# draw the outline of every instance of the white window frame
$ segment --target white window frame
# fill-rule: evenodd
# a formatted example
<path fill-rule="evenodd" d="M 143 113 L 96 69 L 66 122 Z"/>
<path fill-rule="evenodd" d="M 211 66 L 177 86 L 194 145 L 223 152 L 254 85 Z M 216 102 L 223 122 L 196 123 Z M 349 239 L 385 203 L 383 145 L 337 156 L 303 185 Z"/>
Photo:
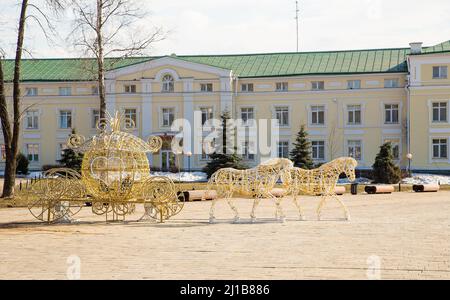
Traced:
<path fill-rule="evenodd" d="M 320 91 L 325 90 L 325 82 L 323 81 L 311 81 L 311 90 L 314 91 Z"/>
<path fill-rule="evenodd" d="M 176 114 L 177 112 L 176 107 L 162 107 L 160 108 L 161 116 L 161 120 L 160 127 L 163 128 L 171 128 L 172 125 L 176 118 Z M 165 122 L 165 117 L 166 113 L 164 111 L 166 110 L 170 110 L 173 115 L 173 119 L 171 124 L 166 125 L 164 122 Z M 169 121 L 170 123 L 170 112 L 167 113 L 169 118 L 168 122 Z"/>
<path fill-rule="evenodd" d="M 394 146 L 397 145 L 398 147 L 398 158 L 393 157 L 396 162 L 400 162 L 402 159 L 403 155 L 402 138 L 399 136 L 383 136 L 382 140 L 382 144 L 384 144 L 390 142 L 392 146 L 392 150 L 394 150 Z"/>
<path fill-rule="evenodd" d="M 201 113 L 201 120 L 202 126 L 206 127 L 210 127 L 211 125 L 211 120 L 214 119 L 214 106 L 201 106 L 200 105 L 199 110 Z M 203 122 L 204 117 L 205 115 L 205 122 Z"/>
<path fill-rule="evenodd" d="M 241 92 L 245 93 L 249 93 L 254 92 L 254 84 L 252 83 L 245 83 L 241 84 Z"/>
<path fill-rule="evenodd" d="M 161 87 L 161 91 L 164 93 L 173 93 L 175 89 L 175 77 L 170 74 L 164 74 L 166 75 L 162 76 L 161 83 L 162 83 Z"/>
<path fill-rule="evenodd" d="M 327 155 L 326 154 L 327 149 L 326 146 L 326 141 L 323 139 L 312 139 L 310 140 L 311 146 L 311 156 L 314 162 L 325 162 L 326 160 Z M 322 146 L 320 145 L 314 146 L 313 144 L 315 143 L 323 143 L 323 157 L 322 158 L 318 156 L 316 158 L 314 155 L 314 148 L 317 148 L 317 154 L 320 155 L 320 149 Z"/>
<path fill-rule="evenodd" d="M 6 147 L 4 143 L 2 144 L 0 144 L 0 160 L 1 162 L 5 162 L 6 160 L 6 150 L 5 146 Z"/>
<path fill-rule="evenodd" d="M 383 103 L 383 112 L 384 124 L 387 125 L 396 125 L 400 124 L 401 118 L 401 111 L 402 107 L 401 107 L 400 103 Z M 397 121 L 395 122 L 392 121 L 394 114 L 395 109 L 393 109 L 393 106 L 397 106 Z M 391 121 L 388 122 L 387 118 L 386 118 L 388 110 L 390 115 Z M 390 108 L 387 108 L 387 106 L 390 106 Z"/>
<path fill-rule="evenodd" d="M 127 114 L 127 110 L 134 110 L 134 121 L 132 117 L 133 113 L 131 115 L 130 113 L 131 119 L 135 122 L 134 127 L 130 128 L 131 129 L 135 129 L 139 128 L 139 110 L 135 107 L 127 107 L 123 108 L 124 117 L 126 118 L 130 117 Z"/>
<path fill-rule="evenodd" d="M 41 147 L 39 143 L 27 143 L 25 144 L 26 156 L 30 163 L 39 163 L 40 161 L 40 149 Z M 30 154 L 29 149 L 30 146 L 37 146 L 37 151 L 37 153 L 34 153 Z M 35 150 L 36 150 L 36 149 L 32 149 Z M 36 158 L 37 155 L 37 160 Z"/>
<path fill-rule="evenodd" d="M 289 159 L 290 155 L 290 141 L 288 140 L 279 140 L 277 144 L 277 157 L 280 158 L 285 158 Z M 281 151 L 285 150 L 287 151 L 287 155 L 286 157 L 282 156 L 280 156 L 280 149 Z M 286 149 L 283 149 L 284 148 Z"/>
<path fill-rule="evenodd" d="M 243 106 L 241 107 L 240 108 L 240 114 L 239 116 L 242 121 L 242 126 L 247 127 L 253 127 L 256 121 L 256 110 L 254 106 Z M 246 119 L 244 120 L 243 116 L 244 114 L 246 115 Z M 249 115 L 251 115 L 254 117 L 250 118 L 249 119 Z M 244 110 L 248 110 L 246 111 L 244 113 Z M 251 110 L 251 113 L 248 111 Z"/>
<path fill-rule="evenodd" d="M 347 104 L 346 107 L 346 122 L 347 126 L 362 126 L 363 124 L 363 110 L 364 106 L 361 104 Z M 356 118 L 356 112 L 359 110 L 355 109 L 354 108 L 354 107 L 358 107 L 359 105 L 360 118 L 360 122 L 357 123 L 355 120 Z M 350 113 L 352 113 L 353 120 L 351 123 L 350 120 Z M 354 109 L 349 109 L 352 107 Z"/>
<path fill-rule="evenodd" d="M 327 123 L 327 106 L 323 104 L 316 104 L 312 105 L 309 105 L 309 126 L 312 127 L 325 127 Z M 314 114 L 317 114 L 317 121 L 319 121 L 319 113 L 321 112 L 323 111 L 323 123 L 319 123 L 319 122 L 314 123 Z M 323 109 L 323 110 L 319 110 L 320 107 L 324 108 Z"/>
<path fill-rule="evenodd" d="M 289 90 L 289 86 L 288 82 L 276 82 L 276 92 L 287 92 Z"/>
<path fill-rule="evenodd" d="M 214 90 L 213 83 L 200 83 L 200 91 L 203 93 L 212 93 Z"/>
<path fill-rule="evenodd" d="M 92 129 L 96 129 L 98 125 L 97 123 L 99 122 L 100 118 L 100 109 L 92 108 L 91 111 L 91 127 Z M 96 116 L 98 116 L 97 120 L 96 121 Z M 96 113 L 97 112 L 99 113 Z"/>
<path fill-rule="evenodd" d="M 364 144 L 362 139 L 358 138 L 348 138 L 346 142 L 346 153 L 347 155 L 352 157 L 358 161 L 361 162 L 364 160 Z M 359 159 L 353 155 L 353 151 L 354 152 L 353 150 L 351 155 L 350 150 L 350 143 L 352 142 L 359 142 L 360 152 L 360 157 Z M 357 146 L 352 146 L 355 147 Z"/>
<path fill-rule="evenodd" d="M 38 93 L 38 88 L 34 87 L 29 87 L 25 89 L 25 96 L 28 97 L 34 97 L 38 96 L 39 92 Z"/>
<path fill-rule="evenodd" d="M 273 107 L 274 112 L 274 116 L 276 120 L 277 119 L 279 123 L 279 127 L 282 128 L 287 128 L 291 126 L 291 109 L 289 105 L 277 105 Z M 280 122 L 285 120 L 284 115 L 285 111 L 281 112 L 283 113 L 279 115 L 279 111 L 277 111 L 281 109 L 286 109 L 287 111 L 287 122 L 286 124 L 283 122 L 284 123 Z"/>
<path fill-rule="evenodd" d="M 39 110 L 27 110 L 26 113 L 26 124 L 25 129 L 28 130 L 39 130 L 40 112 Z M 29 117 L 29 113 L 33 113 L 33 115 Z M 32 125 L 30 127 L 30 119 L 31 117 L 31 121 Z"/>
<path fill-rule="evenodd" d="M 448 67 L 446 66 L 433 66 L 432 69 L 432 78 L 435 79 L 447 79 L 448 77 Z M 438 70 L 438 76 L 435 76 L 435 70 Z"/>
<path fill-rule="evenodd" d="M 361 89 L 361 80 L 348 80 L 347 83 L 347 89 L 353 90 L 354 89 Z"/>
<path fill-rule="evenodd" d="M 72 96 L 72 88 L 70 87 L 59 87 L 59 96 Z"/>
<path fill-rule="evenodd" d="M 242 141 L 242 158 L 245 160 L 250 161 L 254 161 L 256 158 L 255 144 L 254 141 Z M 252 151 L 249 150 L 254 150 Z"/>
<path fill-rule="evenodd" d="M 432 101 L 431 104 L 431 122 L 435 124 L 437 124 L 448 123 L 449 119 L 449 102 L 447 101 Z M 434 105 L 437 104 L 445 104 L 445 114 L 443 115 L 442 116 L 441 111 L 442 107 L 440 106 L 436 109 L 438 109 L 439 120 L 434 120 L 434 112 L 435 108 Z M 445 117 L 445 120 L 442 120 L 442 117 Z"/>
<path fill-rule="evenodd" d="M 391 78 L 389 79 L 385 79 L 384 82 L 384 88 L 399 88 L 400 86 L 400 84 L 399 79 Z"/>
<path fill-rule="evenodd" d="M 135 84 L 125 84 L 124 87 L 124 93 L 127 94 L 136 94 L 137 92 L 137 85 Z"/>
<path fill-rule="evenodd" d="M 73 128 L 74 124 L 74 111 L 71 109 L 59 109 L 58 112 L 58 128 L 61 130 L 70 130 Z M 63 127 L 62 124 L 62 113 L 65 112 L 70 112 L 70 126 L 66 127 Z"/>
<path fill-rule="evenodd" d="M 436 137 L 432 136 L 434 137 L 430 137 L 430 156 L 432 161 L 437 162 L 444 162 L 449 160 L 449 137 Z M 440 141 L 445 140 L 446 142 L 445 144 L 447 149 L 446 153 L 446 157 L 435 157 L 434 154 L 434 149 L 435 145 L 443 146 L 441 145 L 444 145 L 440 143 L 438 144 L 433 143 L 435 142 L 433 141 L 438 140 Z M 439 154 L 441 154 L 441 149 L 439 149 Z"/>
<path fill-rule="evenodd" d="M 57 146 L 56 160 L 57 162 L 61 160 L 62 158 L 63 151 L 68 148 L 66 142 L 58 141 Z"/>

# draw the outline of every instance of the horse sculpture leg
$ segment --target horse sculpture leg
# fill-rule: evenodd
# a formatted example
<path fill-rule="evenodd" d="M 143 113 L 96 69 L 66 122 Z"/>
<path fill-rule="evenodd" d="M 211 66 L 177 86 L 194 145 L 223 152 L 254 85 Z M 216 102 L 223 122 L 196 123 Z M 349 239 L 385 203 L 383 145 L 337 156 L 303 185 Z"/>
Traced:
<path fill-rule="evenodd" d="M 271 195 L 274 200 L 276 205 L 276 210 L 275 217 L 278 221 L 279 220 L 284 223 L 285 221 L 286 216 L 285 215 L 283 209 L 281 205 L 281 203 L 283 199 L 282 197 L 278 198 L 272 195 Z"/>
<path fill-rule="evenodd" d="M 321 212 L 324 205 L 327 199 L 327 196 L 323 196 L 322 195 L 321 200 L 318 206 L 317 211 L 317 217 L 320 222 L 321 219 Z"/>
<path fill-rule="evenodd" d="M 218 197 L 212 200 L 212 202 L 210 210 L 210 217 L 209 222 L 210 224 L 214 224 L 216 222 L 215 213 L 215 206 L 217 202 Z"/>
<path fill-rule="evenodd" d="M 294 189 L 293 196 L 293 201 L 295 205 L 298 210 L 299 214 L 299 219 L 300 221 L 304 221 L 305 220 L 303 216 L 303 212 L 302 208 L 297 199 L 298 199 L 298 197 L 299 191 L 295 190 Z"/>
<path fill-rule="evenodd" d="M 259 197 L 259 194 L 254 200 L 254 202 L 251 214 L 251 221 L 252 223 L 256 222 L 257 218 L 256 217 L 256 210 L 260 203 L 261 199 L 261 197 Z"/>
<path fill-rule="evenodd" d="M 350 221 L 350 218 L 349 213 L 344 203 L 335 195 L 331 196 L 340 204 L 344 211 L 346 221 Z"/>
<path fill-rule="evenodd" d="M 236 207 L 233 203 L 233 200 L 231 199 L 233 195 L 233 192 L 231 191 L 229 192 L 228 192 L 226 196 L 227 202 L 235 214 L 234 223 L 238 223 L 240 220 L 238 209 Z"/>

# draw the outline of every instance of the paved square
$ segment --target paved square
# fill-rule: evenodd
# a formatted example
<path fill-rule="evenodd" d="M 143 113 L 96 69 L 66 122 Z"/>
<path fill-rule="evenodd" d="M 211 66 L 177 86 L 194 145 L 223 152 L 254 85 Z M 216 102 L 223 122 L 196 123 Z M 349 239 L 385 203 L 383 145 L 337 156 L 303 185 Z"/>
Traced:
<path fill-rule="evenodd" d="M 275 210 L 273 202 L 263 201 L 257 215 L 262 219 L 258 224 L 247 224 L 252 202 L 243 198 L 236 201 L 242 215 L 244 224 L 232 224 L 224 219 L 233 217 L 225 202 L 220 202 L 217 207 L 218 224 L 209 225 L 207 221 L 210 202 L 187 203 L 181 214 L 164 224 L 141 223 L 105 224 L 103 217 L 93 216 L 89 208 L 84 208 L 81 214 L 77 216 L 81 223 L 77 224 L 48 226 L 36 223 L 26 209 L 0 209 L 0 279 L 64 279 L 73 262 L 67 259 L 74 256 L 80 259 L 81 279 L 367 279 L 369 275 L 386 279 L 450 279 L 450 191 L 431 194 L 398 193 L 390 195 L 348 195 L 341 197 L 348 206 L 352 218 L 350 222 L 341 221 L 343 214 L 337 203 L 329 202 L 324 209 L 324 221 L 316 221 L 315 210 L 319 199 L 312 197 L 302 197 L 307 221 L 298 221 L 295 207 L 288 198 L 283 202 L 289 220 L 284 224 L 271 221 Z M 138 219 L 143 210 L 139 209 L 133 219 Z"/>

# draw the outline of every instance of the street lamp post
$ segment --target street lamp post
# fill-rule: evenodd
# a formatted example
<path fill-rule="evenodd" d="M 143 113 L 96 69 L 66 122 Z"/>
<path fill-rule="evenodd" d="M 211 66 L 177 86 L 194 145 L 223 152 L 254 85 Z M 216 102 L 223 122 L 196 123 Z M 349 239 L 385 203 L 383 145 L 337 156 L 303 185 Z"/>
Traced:
<path fill-rule="evenodd" d="M 191 172 L 191 160 L 192 152 L 188 151 L 190 152 L 184 153 L 187 155 L 188 159 L 188 172 Z"/>
<path fill-rule="evenodd" d="M 411 153 L 408 153 L 406 157 L 407 157 L 408 161 L 408 169 L 409 177 L 413 176 L 412 175 L 411 170 L 411 163 L 413 156 Z"/>

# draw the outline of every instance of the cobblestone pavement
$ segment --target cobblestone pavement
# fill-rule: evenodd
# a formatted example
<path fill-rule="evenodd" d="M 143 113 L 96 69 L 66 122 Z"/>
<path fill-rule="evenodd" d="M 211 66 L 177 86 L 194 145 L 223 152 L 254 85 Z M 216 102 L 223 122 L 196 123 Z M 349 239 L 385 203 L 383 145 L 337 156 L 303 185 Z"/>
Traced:
<path fill-rule="evenodd" d="M 348 205 L 352 218 L 350 222 L 342 221 L 343 213 L 337 204 L 330 201 L 325 208 L 322 221 L 316 221 L 315 210 L 319 199 L 311 197 L 302 197 L 307 221 L 298 221 L 295 208 L 289 199 L 285 199 L 284 206 L 289 219 L 285 224 L 273 221 L 274 205 L 270 200 L 263 201 L 257 215 L 261 218 L 257 224 L 250 224 L 247 218 L 251 209 L 252 201 L 238 198 L 236 202 L 242 214 L 242 224 L 233 224 L 229 219 L 232 215 L 225 201 L 217 205 L 219 224 L 209 225 L 207 221 L 210 202 L 187 203 L 181 214 L 164 224 L 127 222 L 123 223 L 105 223 L 103 217 L 93 216 L 87 207 L 77 217 L 80 222 L 76 224 L 48 226 L 34 222 L 27 209 L 0 209 L 0 279 L 66 279 L 69 269 L 69 278 L 75 262 L 79 259 L 81 279 L 364 279 L 371 278 L 394 279 L 450 279 L 450 191 L 432 194 L 397 193 L 390 195 L 376 195 L 342 196 L 343 201 Z M 142 210 L 138 208 L 138 213 L 131 217 L 138 219 Z"/>

